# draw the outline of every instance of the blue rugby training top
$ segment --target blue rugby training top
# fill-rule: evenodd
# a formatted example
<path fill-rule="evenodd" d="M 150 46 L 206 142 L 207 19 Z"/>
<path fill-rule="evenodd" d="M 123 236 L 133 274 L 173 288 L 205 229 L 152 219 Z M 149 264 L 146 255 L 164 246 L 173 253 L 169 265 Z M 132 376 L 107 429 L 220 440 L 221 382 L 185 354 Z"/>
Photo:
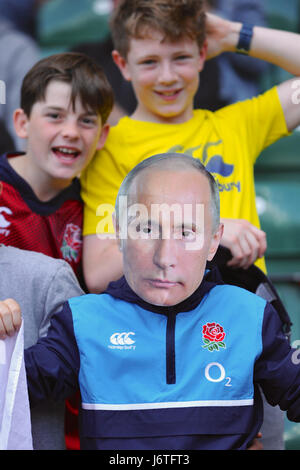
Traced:
<path fill-rule="evenodd" d="M 300 421 L 300 366 L 293 361 L 293 353 L 281 329 L 281 322 L 273 307 L 261 298 L 243 289 L 214 282 L 208 273 L 199 288 L 185 301 L 172 307 L 158 307 L 146 303 L 133 292 L 124 278 L 111 284 L 105 294 L 90 294 L 69 300 L 60 313 L 54 316 L 47 336 L 26 351 L 25 358 L 30 398 L 32 405 L 48 397 L 59 400 L 73 393 L 79 383 L 82 398 L 81 449 L 167 449 L 171 450 L 246 449 L 262 425 L 262 406 L 257 386 L 261 385 L 268 401 L 288 411 L 288 418 Z"/>

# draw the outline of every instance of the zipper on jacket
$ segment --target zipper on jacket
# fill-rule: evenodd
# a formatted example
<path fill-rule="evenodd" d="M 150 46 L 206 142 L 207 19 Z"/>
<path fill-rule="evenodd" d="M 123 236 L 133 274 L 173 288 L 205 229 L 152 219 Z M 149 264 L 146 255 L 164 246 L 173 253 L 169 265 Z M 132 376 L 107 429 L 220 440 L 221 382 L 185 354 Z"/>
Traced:
<path fill-rule="evenodd" d="M 167 384 L 176 384 L 176 373 L 175 350 L 175 332 L 176 318 L 176 314 L 170 310 L 168 314 L 167 322 L 166 335 L 166 380 Z"/>

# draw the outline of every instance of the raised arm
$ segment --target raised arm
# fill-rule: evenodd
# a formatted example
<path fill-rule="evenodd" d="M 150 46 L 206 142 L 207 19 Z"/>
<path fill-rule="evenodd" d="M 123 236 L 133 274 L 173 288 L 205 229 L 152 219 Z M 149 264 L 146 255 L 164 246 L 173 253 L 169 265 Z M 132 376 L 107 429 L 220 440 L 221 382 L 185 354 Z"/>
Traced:
<path fill-rule="evenodd" d="M 282 68 L 294 76 L 300 76 L 300 35 L 290 32 L 276 30 L 259 26 L 254 26 L 252 39 L 250 45 L 249 56 L 266 61 Z M 264 255 L 266 248 L 266 234 L 244 220 L 223 219 L 224 233 L 221 243 L 232 251 L 233 258 L 230 263 L 231 266 L 247 268 L 256 259 Z M 207 12 L 207 59 L 211 58 L 225 52 L 235 52 L 239 40 L 242 23 L 226 20 Z M 291 79 L 278 85 L 277 89 L 285 118 L 287 128 L 290 132 L 300 124 L 300 79 Z"/>
<path fill-rule="evenodd" d="M 253 30 L 253 35 L 249 55 L 256 58 L 261 59 L 280 67 L 295 76 L 300 76 L 300 35 L 296 33 L 255 26 Z M 242 23 L 225 20 L 208 13 L 207 16 L 207 38 L 208 48 L 207 57 L 211 58 L 223 52 L 234 52 L 238 43 L 241 29 Z M 278 86 L 278 92 L 289 131 L 295 129 L 300 123 L 300 108 L 298 104 L 300 93 L 299 91 L 297 95 L 297 88 L 300 88 L 300 84 L 298 80 L 292 79 L 283 83 Z"/>

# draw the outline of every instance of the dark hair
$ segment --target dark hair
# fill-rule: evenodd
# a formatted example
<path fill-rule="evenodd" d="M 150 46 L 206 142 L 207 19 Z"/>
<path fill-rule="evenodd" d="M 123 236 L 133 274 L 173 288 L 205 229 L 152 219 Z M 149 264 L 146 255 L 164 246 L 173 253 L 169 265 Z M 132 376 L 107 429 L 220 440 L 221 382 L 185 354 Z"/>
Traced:
<path fill-rule="evenodd" d="M 175 41 L 184 37 L 188 37 L 197 41 L 199 48 L 202 48 L 205 38 L 205 8 L 203 0 L 120 0 L 112 16 L 110 23 L 114 46 L 125 59 L 129 51 L 129 42 L 131 38 L 140 38 L 147 37 L 147 32 L 154 29 L 163 33 L 165 38 L 171 41 Z"/>
<path fill-rule="evenodd" d="M 51 80 L 56 80 L 65 82 L 71 84 L 71 102 L 74 109 L 76 97 L 80 97 L 82 103 L 85 108 L 101 116 L 102 124 L 105 123 L 112 109 L 114 100 L 112 89 L 104 73 L 101 68 L 93 59 L 82 53 L 69 52 L 65 53 L 55 54 L 42 59 L 35 64 L 28 72 L 24 78 L 21 89 L 21 107 L 29 118 L 31 112 L 32 106 L 38 101 L 44 100 L 46 89 Z"/>

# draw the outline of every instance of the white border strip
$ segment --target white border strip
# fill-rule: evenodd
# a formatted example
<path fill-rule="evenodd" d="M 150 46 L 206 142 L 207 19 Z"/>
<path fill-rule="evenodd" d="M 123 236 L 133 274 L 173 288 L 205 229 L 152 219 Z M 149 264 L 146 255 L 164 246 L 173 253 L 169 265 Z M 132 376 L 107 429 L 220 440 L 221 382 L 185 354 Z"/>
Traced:
<path fill-rule="evenodd" d="M 11 355 L 4 401 L 2 421 L 0 424 L 0 450 L 7 450 L 13 415 L 13 411 L 15 406 L 15 401 L 18 383 L 19 381 L 22 364 L 24 347 L 23 328 L 23 321 L 21 327 L 17 335 L 13 338 L 8 338 L 8 341 L 15 342 Z"/>
<path fill-rule="evenodd" d="M 245 406 L 249 406 L 253 405 L 254 401 L 253 399 L 244 399 L 240 400 L 204 400 L 198 401 L 176 402 L 147 403 L 121 404 L 104 404 L 82 403 L 82 408 L 86 410 L 131 410 L 150 409 L 173 408 L 201 407 L 222 407 Z"/>

